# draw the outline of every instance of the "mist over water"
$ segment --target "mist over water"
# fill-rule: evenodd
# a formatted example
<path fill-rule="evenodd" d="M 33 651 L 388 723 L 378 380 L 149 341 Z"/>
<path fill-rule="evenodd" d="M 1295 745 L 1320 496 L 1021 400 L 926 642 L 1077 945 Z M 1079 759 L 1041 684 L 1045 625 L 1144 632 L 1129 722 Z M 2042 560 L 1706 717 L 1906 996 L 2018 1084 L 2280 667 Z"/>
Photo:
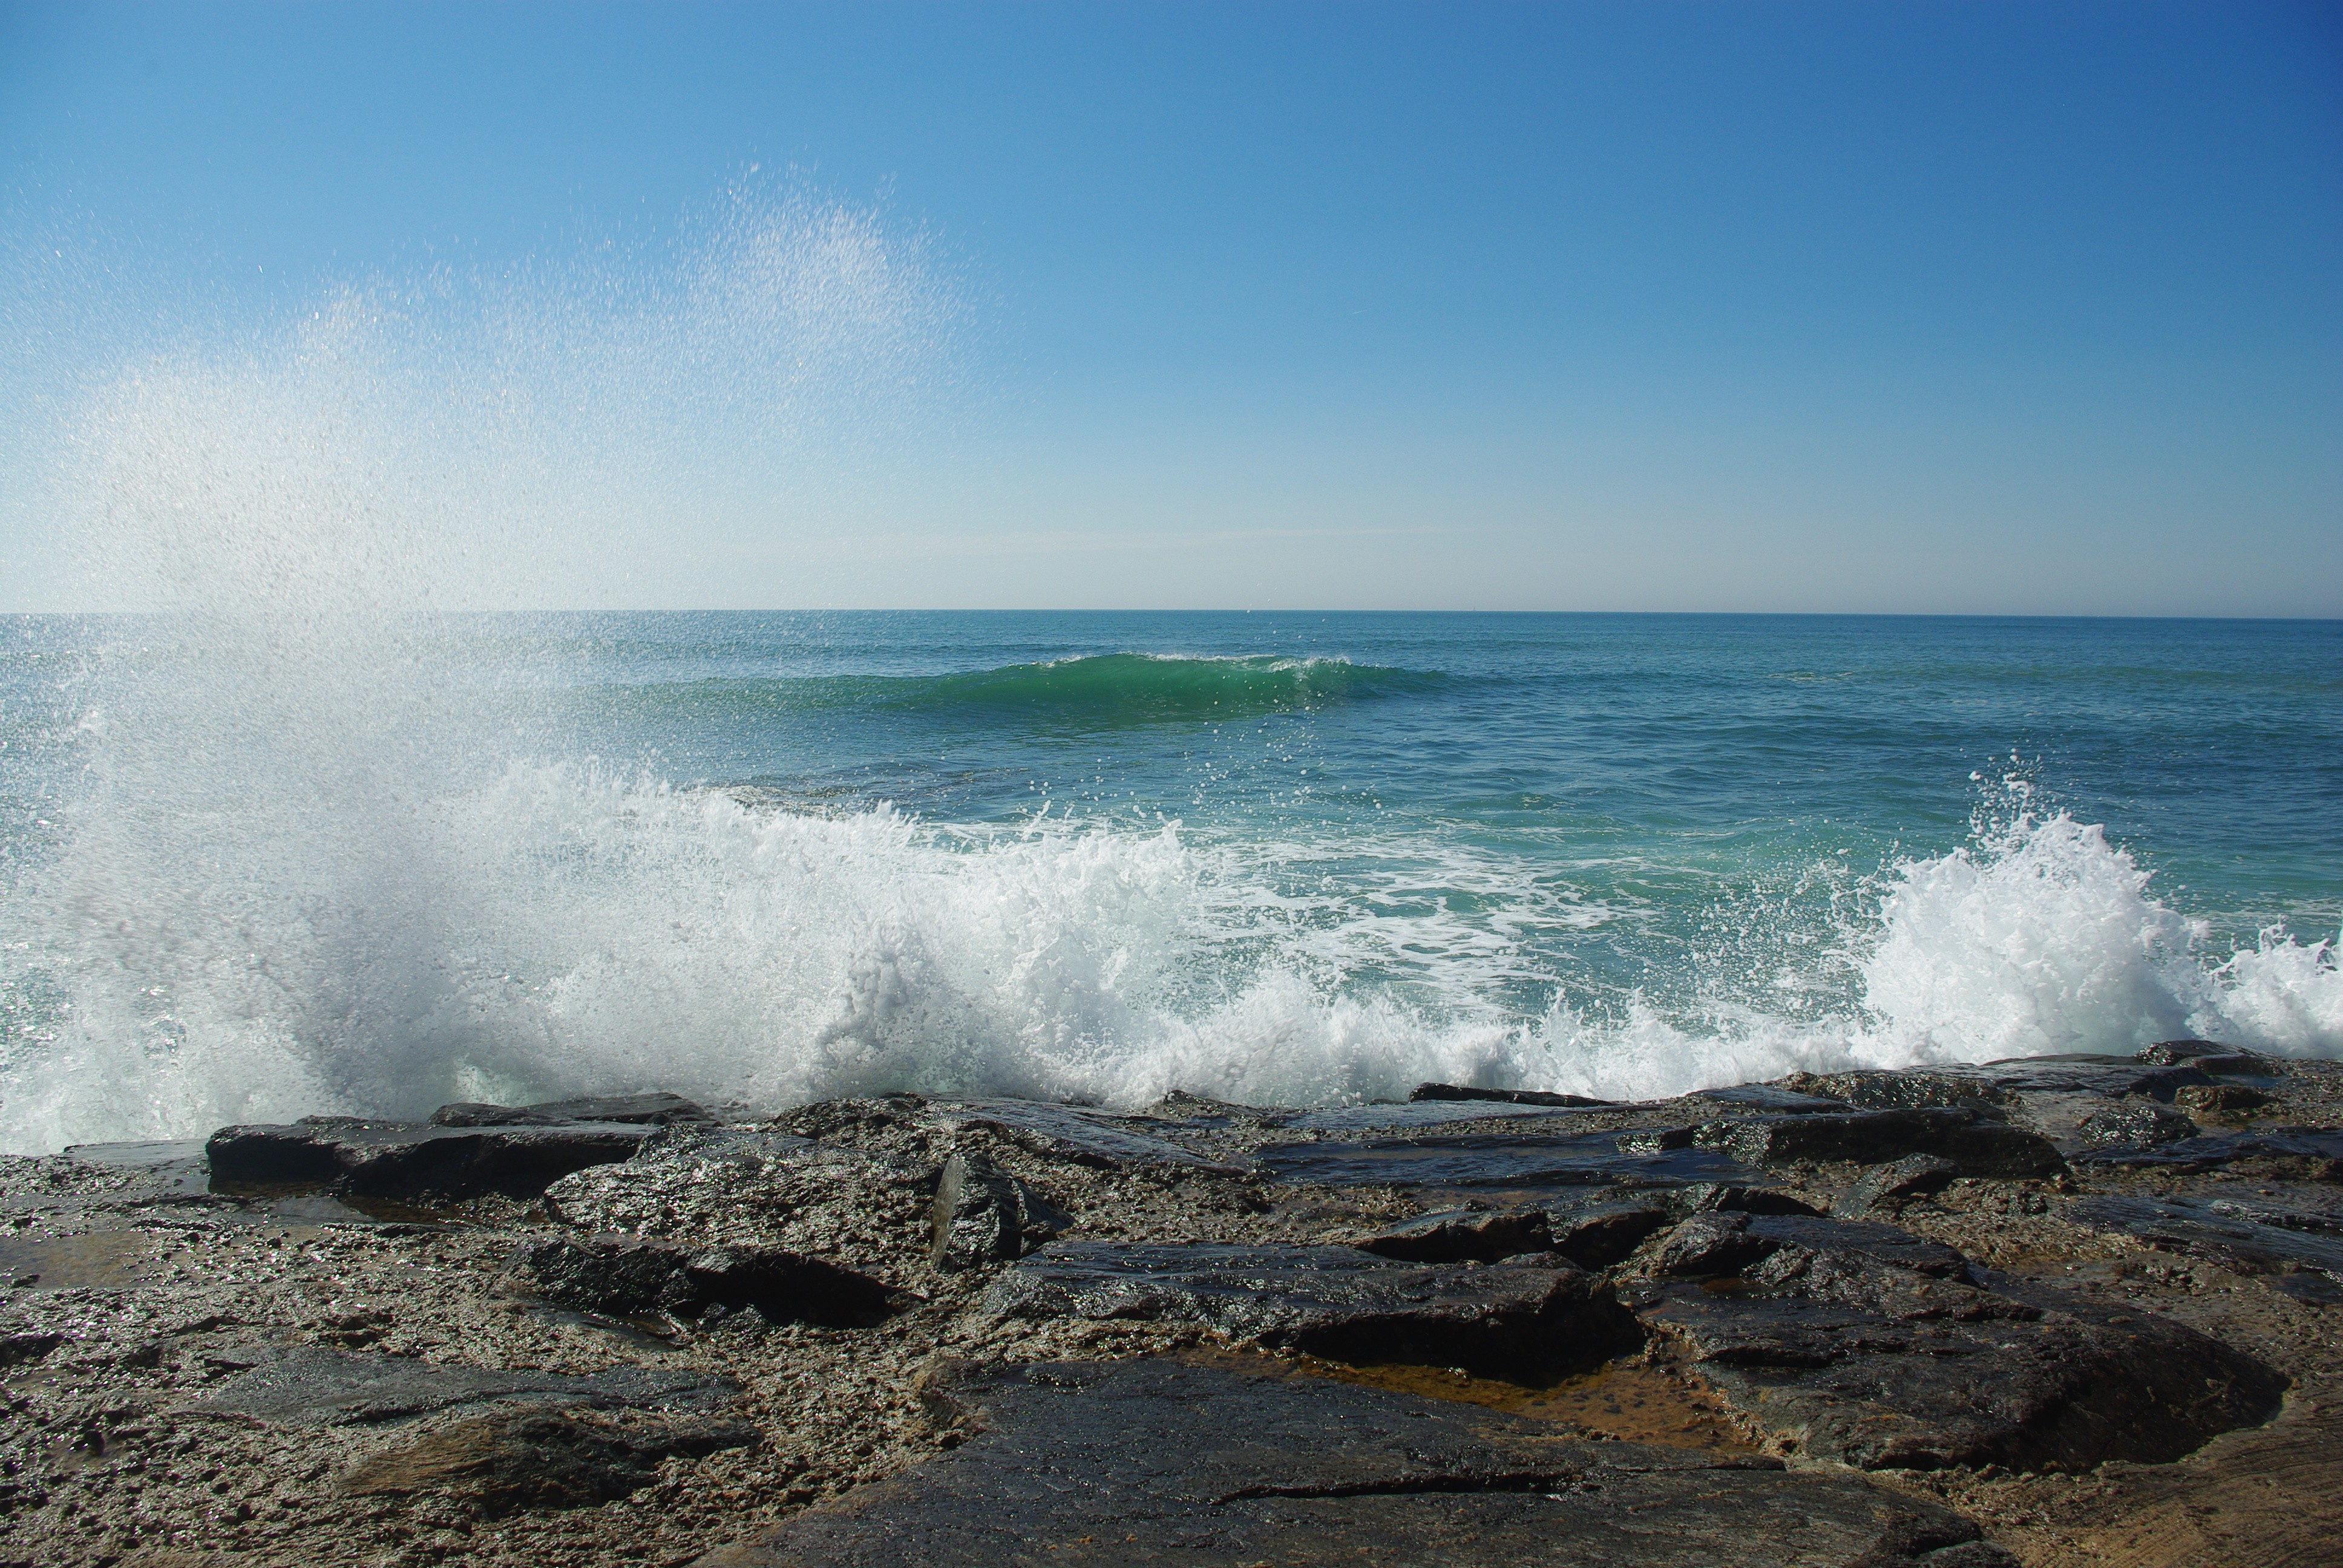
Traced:
<path fill-rule="evenodd" d="M 1426 1078 L 1636 1097 L 1820 1067 L 2118 1049 L 2190 1032 L 2295 1054 L 2343 1051 L 2336 831 L 2338 647 L 2333 628 L 1577 618 L 551 615 L 589 557 L 659 573 L 661 541 L 789 525 L 946 382 L 958 307 L 914 236 L 803 194 L 738 192 L 660 248 L 472 278 L 443 274 L 351 286 L 236 343 L 144 355 L 99 385 L 56 450 L 53 491 L 106 598 L 146 615 L 0 622 L 1 1148 L 202 1134 L 228 1122 L 653 1087 L 767 1105 L 893 1089 L 1148 1102 L 1170 1089 L 1284 1104 L 1395 1096 Z"/>

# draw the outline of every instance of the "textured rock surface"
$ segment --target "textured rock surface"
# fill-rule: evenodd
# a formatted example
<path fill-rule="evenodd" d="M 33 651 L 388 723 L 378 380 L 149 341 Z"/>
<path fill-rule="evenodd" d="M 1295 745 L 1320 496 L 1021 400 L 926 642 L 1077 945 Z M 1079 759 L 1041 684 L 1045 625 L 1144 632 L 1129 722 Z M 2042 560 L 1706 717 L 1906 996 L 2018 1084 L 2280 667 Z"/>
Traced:
<path fill-rule="evenodd" d="M 1416 1362 L 1519 1378 L 1545 1376 L 1596 1362 L 1638 1344 L 1642 1335 L 1597 1279 L 1561 1260 L 1491 1267 L 1411 1265 L 1347 1247 L 1126 1246 L 1074 1241 L 1055 1244 L 1004 1271 L 986 1294 L 985 1309 L 997 1317 L 1122 1319 L 1202 1323 L 1239 1340 L 1348 1362 Z"/>
<path fill-rule="evenodd" d="M 520 1510 L 594 1506 L 625 1497 L 659 1479 L 661 1462 L 754 1445 L 762 1439 L 757 1428 L 742 1421 L 662 1416 L 625 1421 L 576 1412 L 508 1413 L 467 1420 L 369 1459 L 344 1474 L 342 1490 L 357 1495 L 403 1495 L 433 1492 L 460 1498 L 491 1519 Z"/>
<path fill-rule="evenodd" d="M 1966 1175 L 2005 1178 L 2050 1176 L 2065 1169 L 2063 1158 L 2046 1139 L 1962 1106 L 1835 1114 L 1812 1113 L 1709 1123 L 1696 1131 L 1695 1142 L 1723 1150 L 1749 1165 L 1771 1165 L 1794 1161 L 1878 1163 L 1918 1154 L 1946 1160 Z"/>
<path fill-rule="evenodd" d="M 709 1568 L 1048 1562 L 1082 1563 L 1433 1563 L 1465 1565 L 1584 1562 L 1674 1568 L 2002 1568 L 2013 1560 L 1977 1539 L 1977 1526 L 1948 1511 L 1841 1477 L 1797 1474 L 1636 1444 L 1577 1442 L 1493 1412 L 1323 1382 L 1244 1376 L 1215 1368 L 1144 1362 L 1031 1367 L 944 1382 L 932 1396 L 969 1435 L 956 1449 L 902 1477 L 701 1561 Z"/>
<path fill-rule="evenodd" d="M 661 1312 L 697 1318 L 715 1309 L 752 1311 L 768 1322 L 805 1322 L 840 1328 L 870 1327 L 890 1316 L 892 1304 L 889 1289 L 876 1281 L 821 1260 L 772 1248 L 726 1246 L 692 1249 L 632 1236 L 539 1241 L 524 1251 L 514 1272 L 524 1286 L 555 1305 L 621 1316 Z"/>
<path fill-rule="evenodd" d="M 529 1196 L 579 1169 L 627 1160 L 640 1150 L 652 1131 L 645 1125 L 615 1122 L 513 1127 L 446 1127 L 335 1117 L 310 1119 L 286 1126 L 234 1126 L 214 1134 L 205 1147 L 215 1185 L 287 1186 L 315 1184 L 366 1196 L 461 1199 L 485 1195 Z"/>
<path fill-rule="evenodd" d="M 503 1565 L 675 1564 L 791 1518 L 927 1523 L 883 1500 L 925 1487 L 990 1438 L 952 1395 L 921 1405 L 923 1368 L 1189 1359 L 1430 1410 L 1396 1418 L 1525 1432 L 1615 1462 L 1641 1444 L 1681 1445 L 1662 1487 L 1640 1461 L 1550 1498 L 1544 1469 L 1339 1470 L 1350 1449 L 1392 1450 L 1313 1394 L 1305 1421 L 1208 1391 L 1192 1413 L 1218 1442 L 1259 1413 L 1306 1494 L 1208 1503 L 1193 1517 L 1235 1531 L 1159 1550 L 1149 1528 L 1054 1530 L 1116 1448 L 1027 1427 L 959 1498 L 943 1545 L 994 1517 L 1041 1521 L 1031 1560 L 1350 1561 L 1388 1536 L 1423 1562 L 1734 1557 L 1799 1540 L 1825 1563 L 1854 1535 L 1795 1535 L 1846 1500 L 1979 1520 L 1996 1545 L 1884 1535 L 1871 1561 L 1960 1565 L 2006 1546 L 2030 1565 L 2323 1563 L 2343 1525 L 2334 1421 L 2343 1396 L 2343 1286 L 2327 1266 L 2343 1208 L 2343 1068 L 2177 1045 L 2129 1059 L 1844 1074 L 1617 1107 L 1464 1098 L 1304 1112 L 1169 1094 L 1145 1117 L 1059 1106 L 933 1104 L 906 1094 L 802 1106 L 775 1118 L 628 1123 L 628 1158 L 573 1171 L 538 1195 L 455 1198 L 212 1188 L 200 1146 L 125 1146 L 0 1164 L 0 1564 Z M 1552 1345 L 1484 1337 L 1497 1377 L 1458 1372 L 1447 1344 L 1385 1340 L 1348 1352 L 1412 1358 L 1361 1365 L 1231 1345 L 1264 1301 L 1298 1322 L 1308 1292 L 1222 1279 L 1161 1316 L 998 1315 L 987 1296 L 1061 1220 L 1061 1241 L 1121 1250 L 1238 1248 L 1277 1254 L 1380 1237 L 1454 1260 L 1368 1258 L 1366 1267 L 1473 1281 L 1485 1307 L 1507 1277 L 1581 1279 L 1642 1319 L 1641 1348 L 1553 1382 Z M 2201 1131 L 2161 1145 L 2071 1146 L 2065 1171 L 2001 1177 L 1888 1141 L 1780 1150 L 1770 1127 L 1847 1118 L 1855 1110 L 1949 1110 L 2029 1138 L 2070 1139 L 2089 1116 L 2184 1111 Z M 884 1291 L 890 1314 L 866 1327 L 784 1321 L 700 1293 L 693 1271 L 729 1281 L 749 1256 L 821 1262 Z M 570 1309 L 507 1287 L 515 1257 L 552 1243 L 596 1266 L 608 1231 L 626 1231 L 656 1300 L 679 1282 L 697 1312 Z M 2269 1425 L 2250 1422 L 2255 1362 L 2294 1380 Z M 1762 1138 L 1775 1159 L 1757 1168 L 1699 1140 Z M 761 1441 L 714 1448 L 687 1437 L 729 1422 Z M 1846 1469 L 1897 1447 L 1936 1469 Z M 2212 1434 L 2178 1461 L 2087 1460 L 2093 1452 L 2167 1454 Z M 525 1125 L 434 1129 L 435 1136 L 557 1132 Z M 1118 1478 L 1097 1495 L 1157 1518 Z M 556 1478 L 540 1491 L 501 1483 L 522 1465 Z M 1775 1455 L 1793 1469 L 1717 1469 Z M 892 1537 L 906 1561 L 936 1543 Z"/>
<path fill-rule="evenodd" d="M 1676 1186 L 1699 1181 L 1762 1183 L 1762 1174 L 1718 1151 L 1689 1147 L 1661 1149 L 1623 1148 L 1619 1133 L 1591 1132 L 1559 1136 L 1467 1134 L 1412 1139 L 1275 1144 L 1260 1151 L 1260 1163 L 1284 1181 L 1337 1185 L 1384 1184 L 1412 1188 L 1556 1187 L 1579 1185 Z"/>
<path fill-rule="evenodd" d="M 322 1426 L 399 1421 L 441 1411 L 513 1402 L 600 1408 L 702 1408 L 723 1402 L 733 1392 L 723 1382 L 693 1372 L 658 1371 L 625 1363 L 586 1376 L 529 1372 L 500 1372 L 453 1364 L 436 1364 L 404 1357 L 306 1349 L 263 1360 L 191 1407 L 204 1415 L 251 1417 L 283 1425 Z"/>
<path fill-rule="evenodd" d="M 1744 1416 L 1806 1454 L 1866 1468 L 1938 1468 L 1954 1465 L 2082 1469 L 2113 1459 L 2156 1462 L 2177 1459 L 2218 1433 L 2275 1414 L 2286 1379 L 2250 1358 L 2183 1326 L 2150 1316 L 2107 1312 L 2080 1299 L 2038 1287 L 1986 1288 L 1956 1250 L 1881 1224 L 1804 1218 L 1712 1214 L 1684 1221 L 1658 1252 L 1654 1271 L 1701 1282 L 1664 1285 L 1636 1301 L 1644 1319 L 1669 1335 Z"/>
<path fill-rule="evenodd" d="M 523 1125 L 557 1125 L 585 1122 L 609 1122 L 661 1125 L 714 1122 L 714 1117 L 698 1104 L 669 1092 L 649 1092 L 631 1095 L 577 1098 L 518 1107 L 474 1102 L 442 1105 L 428 1120 L 432 1125 L 462 1127 Z"/>
<path fill-rule="evenodd" d="M 1071 1224 L 1071 1216 L 1027 1184 L 980 1155 L 955 1153 L 945 1163 L 940 1175 L 933 1210 L 934 1241 L 930 1252 L 930 1263 L 941 1270 L 960 1271 L 1016 1259 L 1047 1242 Z"/>

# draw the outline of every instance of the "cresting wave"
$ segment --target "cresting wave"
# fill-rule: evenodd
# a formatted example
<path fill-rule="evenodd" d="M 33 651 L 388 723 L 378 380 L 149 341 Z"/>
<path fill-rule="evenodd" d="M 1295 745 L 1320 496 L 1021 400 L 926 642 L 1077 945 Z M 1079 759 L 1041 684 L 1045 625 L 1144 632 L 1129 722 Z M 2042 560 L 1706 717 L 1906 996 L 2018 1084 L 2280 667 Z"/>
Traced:
<path fill-rule="evenodd" d="M 702 709 L 728 703 L 807 710 L 875 710 L 912 717 L 1002 723 L 1070 723 L 1104 729 L 1159 723 L 1233 720 L 1390 696 L 1437 691 L 1452 680 L 1440 673 L 1354 664 L 1340 658 L 1205 657 L 1124 652 L 1078 657 L 943 675 L 900 676 L 845 675 L 787 678 L 703 680 L 679 687 L 638 689 L 637 701 L 689 704 Z"/>
<path fill-rule="evenodd" d="M 1848 1063 L 1896 1065 L 2069 1050 L 2119 1049 L 2191 1031 L 2287 1054 L 2343 1051 L 2343 985 L 2329 946 L 2270 934 L 2242 953 L 2206 953 L 2201 930 L 2155 899 L 2131 857 L 2067 816 L 2018 817 L 1954 853 L 1897 866 L 1872 925 L 1845 955 L 1860 968 L 1863 1003 L 1823 1021 L 1628 997 L 1559 997 L 1541 1017 L 1510 1016 L 1465 980 L 1427 998 L 1364 983 L 1324 939 L 1333 910 L 1262 905 L 1242 850 L 1186 843 L 1180 829 L 957 829 L 883 809 L 835 816 L 755 810 L 719 791 L 681 791 L 568 766 L 514 766 L 464 796 L 415 803 L 371 855 L 329 860 L 287 832 L 347 839 L 344 829 L 266 809 L 243 829 L 277 841 L 272 857 L 219 827 L 205 859 L 220 867 L 254 856 L 248 875 L 190 887 L 141 872 L 136 856 L 84 857 L 49 892 L 73 949 L 49 954 L 68 1004 L 36 1050 L 15 1050 L 0 1099 L 7 1148 L 199 1134 L 223 1123 L 337 1111 L 409 1115 L 452 1098 L 520 1098 L 657 1085 L 766 1105 L 891 1090 L 1072 1098 L 1138 1107 L 1175 1088 L 1256 1103 L 1326 1103 L 1398 1095 L 1425 1078 L 1635 1098 Z"/>

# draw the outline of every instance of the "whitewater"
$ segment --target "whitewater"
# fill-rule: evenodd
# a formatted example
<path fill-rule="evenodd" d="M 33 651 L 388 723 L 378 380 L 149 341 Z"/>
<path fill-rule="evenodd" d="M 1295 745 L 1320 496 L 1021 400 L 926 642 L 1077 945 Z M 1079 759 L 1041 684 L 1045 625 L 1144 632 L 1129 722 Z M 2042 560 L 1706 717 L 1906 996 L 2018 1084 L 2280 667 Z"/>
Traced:
<path fill-rule="evenodd" d="M 661 531 L 755 489 L 805 499 L 885 450 L 856 442 L 940 383 L 955 307 L 918 250 L 871 215 L 800 197 L 734 201 L 659 254 L 604 271 L 349 286 L 274 321 L 126 354 L 62 407 L 42 481 L 87 575 L 125 613 L 0 619 L 0 1151 L 203 1135 L 220 1124 L 654 1088 L 759 1108 L 894 1090 L 1142 1106 L 1173 1090 L 1288 1106 L 1397 1097 L 1426 1079 L 1632 1099 L 1809 1070 L 2117 1050 L 2189 1034 L 2294 1056 L 2343 1054 L 2343 633 L 2332 623 L 2048 621 L 1892 618 L 546 611 L 579 558 L 655 559 Z"/>

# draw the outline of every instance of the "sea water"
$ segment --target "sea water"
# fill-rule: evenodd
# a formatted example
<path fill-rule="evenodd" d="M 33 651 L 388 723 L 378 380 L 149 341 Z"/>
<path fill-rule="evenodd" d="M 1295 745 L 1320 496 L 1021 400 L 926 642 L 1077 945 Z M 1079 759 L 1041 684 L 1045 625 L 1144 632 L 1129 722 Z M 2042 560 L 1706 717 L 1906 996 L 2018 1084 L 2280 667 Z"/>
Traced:
<path fill-rule="evenodd" d="M 130 288 L 124 268 L 58 264 L 9 296 L 55 384 L 13 402 L 8 501 L 52 579 L 78 561 L 77 602 L 140 607 L 141 615 L 0 618 L 0 1150 L 201 1135 L 224 1123 L 647 1088 L 763 1106 L 886 1091 L 1060 1097 L 1134 1108 L 1174 1089 L 1247 1101 L 1322 1105 L 1403 1094 L 1422 1080 L 1644 1096 L 1812 1068 L 2128 1049 L 2192 1032 L 2283 1054 L 2343 1051 L 2343 626 L 2323 623 L 1294 614 L 519 614 L 524 608 L 672 599 L 679 555 L 755 563 L 776 598 L 821 599 L 819 542 L 874 506 L 876 477 L 944 464 L 981 355 L 956 266 L 927 236 L 755 169 L 671 228 L 469 271 L 441 262 L 230 308 L 231 290 Z"/>
<path fill-rule="evenodd" d="M 1425 1079 L 1625 1098 L 1824 1068 L 2117 1050 L 2192 1034 L 2292 1056 L 2343 1053 L 2343 627 L 2334 623 L 1584 615 L 958 613 L 489 615 L 400 611 L 294 618 L 185 615 L 0 619 L 1 1143 L 198 1136 L 221 1123 L 655 1087 L 765 1107 L 884 1091 L 1045 1096 L 1136 1108 L 1174 1089 L 1251 1102 L 1322 1105 L 1402 1095 Z"/>

